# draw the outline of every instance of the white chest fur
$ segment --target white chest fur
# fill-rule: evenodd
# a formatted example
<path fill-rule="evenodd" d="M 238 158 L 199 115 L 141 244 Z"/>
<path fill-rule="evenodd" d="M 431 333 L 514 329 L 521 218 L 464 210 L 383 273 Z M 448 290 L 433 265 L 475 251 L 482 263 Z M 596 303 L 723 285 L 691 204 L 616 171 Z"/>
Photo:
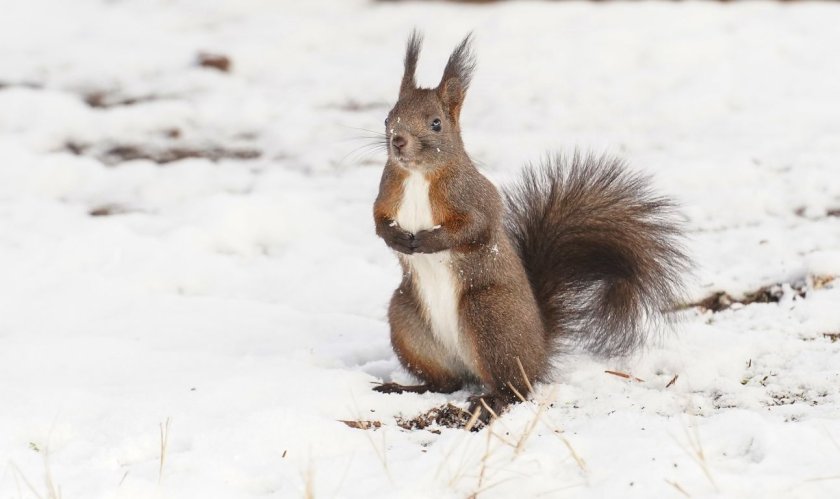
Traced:
<path fill-rule="evenodd" d="M 428 254 L 413 254 L 405 258 L 410 267 L 415 288 L 422 302 L 426 318 L 430 323 L 433 334 L 446 351 L 469 365 L 460 332 L 458 306 L 460 294 L 458 280 L 452 268 L 450 250 Z M 396 216 L 396 222 L 404 229 L 413 233 L 434 228 L 434 222 L 429 195 L 429 182 L 421 172 L 411 172 L 404 182 L 403 197 Z"/>

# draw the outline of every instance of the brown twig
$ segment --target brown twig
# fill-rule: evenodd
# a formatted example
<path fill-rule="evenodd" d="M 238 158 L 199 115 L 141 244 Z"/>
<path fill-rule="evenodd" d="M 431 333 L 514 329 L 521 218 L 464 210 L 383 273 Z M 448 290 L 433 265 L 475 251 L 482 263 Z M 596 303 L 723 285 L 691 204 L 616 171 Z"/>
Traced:
<path fill-rule="evenodd" d="M 638 382 L 644 382 L 644 380 L 631 375 L 626 373 L 616 371 L 608 370 L 604 370 L 605 373 L 631 380 Z"/>

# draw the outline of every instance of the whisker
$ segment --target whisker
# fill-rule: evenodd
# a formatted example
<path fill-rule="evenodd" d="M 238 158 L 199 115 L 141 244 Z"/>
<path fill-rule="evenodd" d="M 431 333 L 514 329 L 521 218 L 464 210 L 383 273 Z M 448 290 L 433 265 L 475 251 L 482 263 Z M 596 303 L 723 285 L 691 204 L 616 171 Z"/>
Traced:
<path fill-rule="evenodd" d="M 374 136 L 357 136 L 355 137 L 350 137 L 342 139 L 338 139 L 338 142 L 359 141 L 360 140 L 375 140 L 379 141 L 384 139 L 384 137 Z"/>
<path fill-rule="evenodd" d="M 385 132 L 377 131 L 364 128 L 345 126 L 347 125 L 341 125 L 342 127 L 355 130 L 360 131 L 366 132 L 374 134 L 378 136 L 385 136 L 386 134 Z"/>
<path fill-rule="evenodd" d="M 387 151 L 388 145 L 387 143 L 377 138 L 372 142 L 360 146 L 352 149 L 345 154 L 339 161 L 339 164 L 343 164 L 348 157 L 352 157 L 359 160 L 367 158 L 374 154 L 377 154 L 384 151 Z"/>

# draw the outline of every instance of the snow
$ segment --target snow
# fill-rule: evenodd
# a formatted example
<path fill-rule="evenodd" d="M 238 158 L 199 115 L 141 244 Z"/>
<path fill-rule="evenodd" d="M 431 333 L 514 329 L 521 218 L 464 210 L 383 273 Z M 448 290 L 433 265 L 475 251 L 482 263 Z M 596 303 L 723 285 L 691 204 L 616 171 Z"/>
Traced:
<path fill-rule="evenodd" d="M 840 495 L 840 344 L 827 335 L 840 332 L 840 286 L 812 278 L 840 274 L 840 118 L 836 53 L 840 5 L 829 3 L 658 3 L 517 2 L 470 5 L 323 0 L 314 2 L 33 0 L 5 5 L 0 27 L 0 487 L 1 498 L 51 497 L 45 474 L 64 498 L 305 497 L 577 497 L 828 497 Z M 779 303 L 754 303 L 714 313 L 689 309 L 677 329 L 632 358 L 603 360 L 581 354 L 562 358 L 556 383 L 538 386 L 532 403 L 516 405 L 488 432 L 403 430 L 394 423 L 450 401 L 463 407 L 469 393 L 384 395 L 369 390 L 378 380 L 409 382 L 389 347 L 385 307 L 401 276 L 396 259 L 375 235 L 371 213 L 385 152 L 367 148 L 398 93 L 405 38 L 415 24 L 427 34 L 417 73 L 421 85 L 435 85 L 449 52 L 472 29 L 479 63 L 460 123 L 468 151 L 489 177 L 501 185 L 550 152 L 579 148 L 619 154 L 681 202 L 697 270 L 690 287 L 693 300 L 724 290 L 735 297 L 780 282 L 786 292 Z M 126 146 L 157 154 L 173 149 L 259 151 L 258 159 L 188 157 L 161 165 L 142 157 L 123 162 L 107 151 Z M 231 57 L 231 73 L 195 66 L 202 51 Z M 93 107 L 84 102 L 99 92 L 107 104 L 138 98 L 136 104 Z M 338 420 L 381 421 L 377 430 L 358 430 Z M 803 299 L 791 286 L 811 276 L 812 285 Z M 161 427 L 169 436 L 161 467 Z"/>

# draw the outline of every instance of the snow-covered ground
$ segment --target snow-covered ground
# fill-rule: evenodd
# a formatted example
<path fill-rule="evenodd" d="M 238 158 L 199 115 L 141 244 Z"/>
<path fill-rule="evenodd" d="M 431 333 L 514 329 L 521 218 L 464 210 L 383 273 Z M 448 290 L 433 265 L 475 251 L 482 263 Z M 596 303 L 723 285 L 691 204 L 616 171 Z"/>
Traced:
<path fill-rule="evenodd" d="M 840 340 L 840 286 L 825 277 L 840 274 L 840 37 L 838 4 L 517 2 L 474 5 L 339 0 L 303 2 L 256 0 L 31 0 L 4 2 L 0 22 L 0 498 L 62 498 L 431 497 L 840 497 Z M 473 29 L 480 64 L 462 118 L 467 148 L 489 177 L 501 184 L 549 151 L 578 147 L 620 154 L 682 203 L 698 268 L 690 289 L 694 300 L 722 290 L 735 297 L 778 282 L 785 291 L 779 303 L 741 305 L 716 313 L 691 308 L 677 331 L 630 359 L 564 358 L 556 384 L 539 386 L 533 403 L 517 405 L 488 432 L 402 430 L 394 418 L 411 418 L 449 401 L 462 406 L 468 394 L 382 395 L 369 390 L 377 380 L 408 381 L 390 350 L 384 310 L 400 274 L 394 257 L 374 234 L 371 212 L 384 155 L 368 148 L 398 90 L 404 41 L 413 25 L 427 32 L 418 79 L 433 86 L 453 45 Z M 229 56 L 229 73 L 195 65 L 199 51 Z M 373 432 L 349 427 L 338 420 L 381 421 Z M 209 152 L 218 157 L 155 163 Z M 605 369 L 629 373 L 643 382 L 610 375 Z"/>

